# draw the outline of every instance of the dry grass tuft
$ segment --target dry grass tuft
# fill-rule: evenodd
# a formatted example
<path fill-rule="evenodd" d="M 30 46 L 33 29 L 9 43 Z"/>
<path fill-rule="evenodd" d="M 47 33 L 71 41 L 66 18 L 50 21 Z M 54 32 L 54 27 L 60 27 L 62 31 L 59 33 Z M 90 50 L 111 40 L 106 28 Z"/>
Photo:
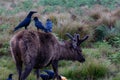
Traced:
<path fill-rule="evenodd" d="M 90 15 L 88 15 L 96 21 L 94 23 L 93 21 L 93 26 L 98 26 L 102 24 L 106 25 L 107 26 L 111 29 L 113 26 L 114 28 L 114 26 L 116 22 L 116 21 L 120 19 L 120 8 L 119 8 L 115 10 L 111 11 L 106 8 L 102 7 L 98 5 L 97 6 L 96 5 L 94 9 L 93 7 L 90 11 Z"/>
<path fill-rule="evenodd" d="M 89 16 L 96 20 L 100 18 L 101 12 L 106 12 L 110 11 L 106 8 L 100 5 L 94 5 L 96 6 L 92 6 L 94 7 L 90 9 L 89 12 L 90 13 Z"/>

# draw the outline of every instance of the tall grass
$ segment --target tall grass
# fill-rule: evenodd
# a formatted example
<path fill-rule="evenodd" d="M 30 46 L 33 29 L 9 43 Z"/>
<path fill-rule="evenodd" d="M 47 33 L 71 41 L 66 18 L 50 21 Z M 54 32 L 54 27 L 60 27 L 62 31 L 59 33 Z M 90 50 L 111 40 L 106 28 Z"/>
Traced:
<path fill-rule="evenodd" d="M 89 60 L 89 63 L 88 61 L 83 64 L 77 63 L 79 62 L 74 63 L 70 63 L 72 64 L 68 66 L 69 65 L 65 66 L 63 67 L 65 68 L 60 68 L 60 70 L 61 74 L 65 76 L 69 79 L 76 80 L 86 80 L 84 79 L 93 80 L 99 80 L 97 79 L 102 78 L 106 76 L 109 70 L 106 66 L 97 60 Z"/>
<path fill-rule="evenodd" d="M 14 73 L 13 78 L 15 80 L 19 77 L 18 76 L 15 65 L 10 54 L 9 49 L 9 41 L 12 36 L 18 32 L 12 33 L 14 32 L 12 32 L 15 26 L 22 20 L 23 20 L 27 13 L 31 10 L 37 10 L 39 15 L 37 15 L 43 23 L 44 24 L 47 18 L 53 19 L 52 20 L 54 24 L 53 29 L 53 33 L 55 33 L 60 40 L 63 39 L 69 39 L 64 35 L 67 33 L 72 33 L 70 34 L 79 33 L 82 37 L 86 35 L 89 35 L 89 39 L 84 43 L 87 44 L 89 48 L 86 48 L 86 45 L 84 45 L 83 54 L 85 55 L 86 61 L 86 62 L 82 64 L 78 62 L 74 62 L 70 61 L 68 62 L 64 61 L 60 62 L 59 66 L 59 70 L 60 74 L 68 78 L 68 80 L 118 80 L 120 79 L 119 74 L 120 65 L 119 64 L 120 56 L 119 52 L 120 52 L 119 48 L 120 38 L 119 33 L 120 33 L 119 14 L 119 9 L 117 10 L 110 10 L 113 9 L 120 4 L 119 0 L 103 0 L 105 1 L 97 0 L 46 0 L 33 0 L 35 1 L 23 0 L 22 1 L 14 0 L 15 4 L 12 6 L 10 6 L 14 3 L 10 1 L 2 0 L 1 0 L 0 7 L 0 80 L 6 80 L 7 77 L 10 73 Z M 33 72 L 29 75 L 28 80 L 36 80 L 35 76 L 34 72 Z M 94 4 L 98 3 L 96 4 L 101 4 L 105 7 L 96 7 L 94 10 Z M 35 29 L 33 21 L 30 25 L 29 29 Z M 113 24 L 114 28 L 111 30 L 109 29 L 108 24 Z M 77 18 L 73 19 L 72 19 L 73 14 Z M 46 67 L 48 68 L 43 68 L 46 69 L 51 69 L 51 67 Z M 5 5 L 9 2 L 9 5 Z M 114 20 L 115 17 L 115 22 Z M 96 41 L 94 42 L 91 41 Z M 97 41 L 102 41 L 100 42 Z"/>

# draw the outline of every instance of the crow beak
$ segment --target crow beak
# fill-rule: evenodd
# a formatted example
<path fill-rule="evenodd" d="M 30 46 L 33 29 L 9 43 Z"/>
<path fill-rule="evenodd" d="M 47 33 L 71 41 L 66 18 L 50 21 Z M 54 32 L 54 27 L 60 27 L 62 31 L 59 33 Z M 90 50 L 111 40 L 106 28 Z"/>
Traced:
<path fill-rule="evenodd" d="M 32 11 L 33 13 L 37 13 L 37 11 Z"/>

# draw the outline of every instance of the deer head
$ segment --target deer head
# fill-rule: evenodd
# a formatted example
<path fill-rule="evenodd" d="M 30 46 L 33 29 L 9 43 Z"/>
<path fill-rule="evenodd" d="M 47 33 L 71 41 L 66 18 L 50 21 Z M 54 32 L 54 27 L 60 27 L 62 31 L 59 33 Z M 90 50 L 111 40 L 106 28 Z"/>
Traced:
<path fill-rule="evenodd" d="M 71 46 L 75 53 L 76 54 L 78 54 L 77 60 L 81 62 L 84 62 L 85 60 L 84 56 L 82 54 L 82 49 L 80 48 L 80 44 L 86 40 L 87 38 L 88 40 L 88 36 L 83 37 L 85 38 L 80 39 L 80 35 L 75 33 L 73 37 L 72 35 L 68 33 L 66 34 L 71 40 Z"/>

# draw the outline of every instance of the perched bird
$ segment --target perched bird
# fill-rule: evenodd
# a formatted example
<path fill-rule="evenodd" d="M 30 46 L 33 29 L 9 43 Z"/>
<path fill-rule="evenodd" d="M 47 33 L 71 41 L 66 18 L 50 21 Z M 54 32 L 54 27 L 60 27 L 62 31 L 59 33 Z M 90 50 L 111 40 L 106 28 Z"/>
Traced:
<path fill-rule="evenodd" d="M 5 80 L 12 80 L 12 78 L 13 74 L 9 74 L 8 78 Z"/>
<path fill-rule="evenodd" d="M 42 21 L 41 23 L 37 17 L 34 17 L 35 26 L 37 27 L 37 30 L 41 29 L 43 31 L 47 32 L 46 28 L 43 26 Z"/>
<path fill-rule="evenodd" d="M 44 70 L 44 72 L 45 72 L 49 75 L 49 79 L 53 79 L 54 77 L 54 72 L 50 70 Z"/>
<path fill-rule="evenodd" d="M 30 21 L 31 23 L 31 18 L 34 13 L 38 13 L 35 11 L 30 11 L 28 15 L 26 17 L 22 22 L 18 24 L 18 26 L 14 28 L 14 31 L 18 30 L 20 28 L 25 27 L 26 30 L 28 25 L 29 27 Z"/>
<path fill-rule="evenodd" d="M 47 32 L 52 32 L 53 23 L 52 22 L 50 19 L 47 19 L 46 22 L 45 26 L 46 25 Z"/>
<path fill-rule="evenodd" d="M 45 74 L 40 74 L 40 76 L 42 79 L 43 80 L 49 80 L 49 75 Z"/>

